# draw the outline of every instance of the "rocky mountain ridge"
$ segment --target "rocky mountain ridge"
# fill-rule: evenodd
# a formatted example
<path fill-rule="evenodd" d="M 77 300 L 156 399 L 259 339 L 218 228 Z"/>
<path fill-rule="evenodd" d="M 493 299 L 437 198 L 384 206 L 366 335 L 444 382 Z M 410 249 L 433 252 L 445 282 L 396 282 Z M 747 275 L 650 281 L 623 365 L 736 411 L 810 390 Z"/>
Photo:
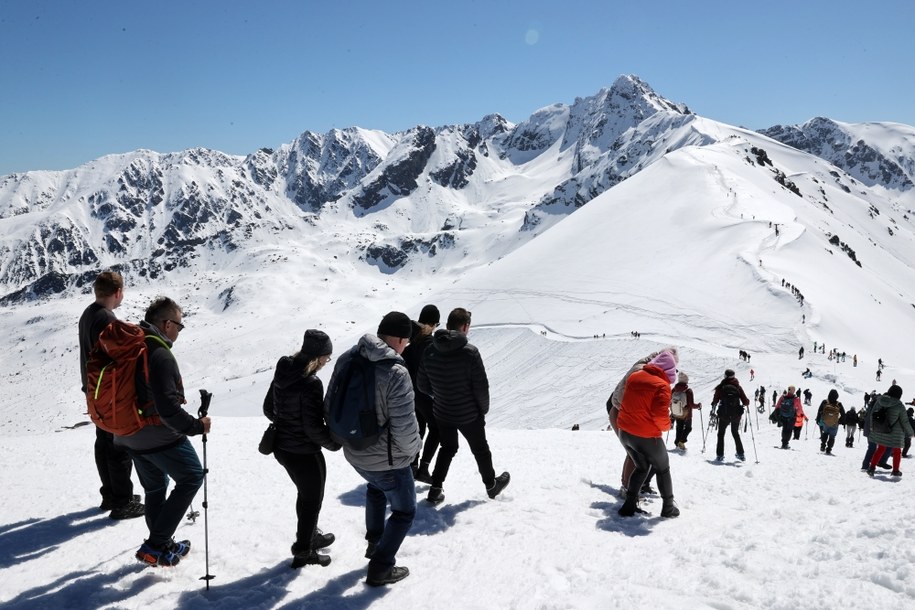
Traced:
<path fill-rule="evenodd" d="M 223 265 L 226 255 L 293 244 L 309 250 L 337 251 L 388 274 L 410 269 L 428 273 L 459 271 L 467 255 L 461 237 L 472 231 L 492 233 L 486 259 L 495 260 L 534 237 L 580 207 L 678 148 L 706 145 L 742 134 L 742 130 L 699 117 L 683 105 L 664 99 L 637 77 L 628 74 L 593 96 L 543 108 L 516 126 L 495 113 L 473 124 L 415 128 L 393 134 L 353 127 L 321 134 L 307 132 L 276 150 L 262 149 L 241 158 L 202 148 L 164 154 L 144 150 L 104 157 L 69 171 L 16 173 L 0 178 L 0 305 L 7 305 L 83 289 L 102 266 L 129 272 L 133 282 L 154 281 L 174 272 L 190 272 Z M 864 194 L 872 185 L 896 193 L 911 193 L 915 148 L 896 147 L 894 155 L 851 136 L 840 140 L 824 119 L 812 126 L 771 128 L 763 133 L 830 161 L 861 181 Z M 915 130 L 899 125 L 898 138 L 910 138 Z"/>

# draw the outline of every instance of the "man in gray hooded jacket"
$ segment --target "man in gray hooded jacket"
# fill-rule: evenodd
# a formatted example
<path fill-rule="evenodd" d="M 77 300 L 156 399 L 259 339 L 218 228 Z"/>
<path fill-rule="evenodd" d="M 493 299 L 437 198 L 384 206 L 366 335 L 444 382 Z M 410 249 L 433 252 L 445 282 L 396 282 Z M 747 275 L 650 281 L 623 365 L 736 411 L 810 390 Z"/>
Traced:
<path fill-rule="evenodd" d="M 406 314 L 392 311 L 383 317 L 376 335 L 365 334 L 358 343 L 339 358 L 328 386 L 327 397 L 334 395 L 354 356 L 358 354 L 375 364 L 374 389 L 377 424 L 384 429 L 376 442 L 362 450 L 343 444 L 345 458 L 367 482 L 366 507 L 366 556 L 369 560 L 366 583 L 373 587 L 397 582 L 409 576 L 408 568 L 396 565 L 396 554 L 413 523 L 416 507 L 415 484 L 410 464 L 422 446 L 414 406 L 414 393 L 411 379 L 401 354 L 409 342 L 413 325 Z M 391 509 L 391 516 L 385 521 L 388 503 Z"/>

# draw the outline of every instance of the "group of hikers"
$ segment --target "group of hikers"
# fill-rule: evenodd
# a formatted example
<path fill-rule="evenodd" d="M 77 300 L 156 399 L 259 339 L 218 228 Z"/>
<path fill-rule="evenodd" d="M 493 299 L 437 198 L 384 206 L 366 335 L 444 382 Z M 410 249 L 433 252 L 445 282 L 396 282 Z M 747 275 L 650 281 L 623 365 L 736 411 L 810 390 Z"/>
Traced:
<path fill-rule="evenodd" d="M 658 492 L 663 500 L 661 517 L 677 517 L 680 511 L 674 501 L 666 441 L 661 437 L 675 427 L 675 447 L 683 452 L 692 428 L 692 411 L 703 408 L 695 399 L 686 373 L 677 370 L 678 348 L 669 347 L 638 360 L 617 384 L 606 405 L 611 426 L 626 451 L 622 472 L 620 492 L 625 501 L 618 511 L 624 518 L 644 511 L 639 508 L 639 498 L 656 492 L 650 486 L 651 476 L 657 477 Z M 915 426 L 915 410 L 902 404 L 903 390 L 894 382 L 885 393 L 867 393 L 861 411 L 852 408 L 846 411 L 836 389 L 831 389 L 817 410 L 815 421 L 820 431 L 820 452 L 831 455 L 840 425 L 846 426 L 846 447 L 853 448 L 855 434 L 860 428 L 868 443 L 861 469 L 873 477 L 877 467 L 890 470 L 893 477 L 901 477 L 901 458 L 908 455 Z M 709 429 L 717 427 L 716 462 L 724 461 L 725 440 L 729 430 L 734 441 L 737 460 L 746 461 L 746 456 L 740 433 L 740 425 L 750 402 L 732 369 L 726 369 L 720 382 L 715 386 L 711 406 Z M 791 439 L 798 440 L 808 418 L 803 407 L 800 390 L 789 384 L 780 397 L 775 392 L 769 420 L 781 428 L 781 449 L 789 449 Z M 755 391 L 763 410 L 765 388 Z"/>
<path fill-rule="evenodd" d="M 397 582 L 410 575 L 407 567 L 396 565 L 396 555 L 413 522 L 416 510 L 416 481 L 430 485 L 426 501 L 434 505 L 444 501 L 444 484 L 461 435 L 469 445 L 488 498 L 497 498 L 511 481 L 508 471 L 496 475 L 485 429 L 485 417 L 489 410 L 489 383 L 480 353 L 468 340 L 472 312 L 458 307 L 449 313 L 445 329 L 439 329 L 440 313 L 435 305 L 426 305 L 415 323 L 403 312 L 391 311 L 382 318 L 375 334 L 367 333 L 337 359 L 326 393 L 317 374 L 330 360 L 334 348 L 329 335 L 318 329 L 306 329 L 300 350 L 279 359 L 263 403 L 263 411 L 272 424 L 260 450 L 274 455 L 296 487 L 296 533 L 291 548 L 293 569 L 308 565 L 328 566 L 332 558 L 320 551 L 333 543 L 336 537 L 317 528 L 327 474 L 323 450 L 342 451 L 347 461 L 366 482 L 366 583 L 373 587 Z M 85 309 L 79 324 L 82 386 L 96 430 L 96 461 L 101 481 L 102 508 L 115 519 L 145 516 L 149 533 L 135 554 L 138 561 L 152 567 L 174 567 L 190 552 L 191 542 L 174 540 L 176 530 L 203 481 L 205 470 L 187 436 L 210 433 L 210 417 L 188 413 L 179 369 L 171 348 L 185 327 L 182 308 L 167 296 L 153 300 L 138 327 L 141 362 L 130 375 L 130 408 L 138 429 L 119 434 L 108 413 L 92 401 L 102 391 L 105 368 L 117 364 L 113 355 L 120 332 L 132 331 L 112 313 L 124 299 L 124 282 L 119 272 L 105 271 L 94 280 L 95 302 Z M 134 466 L 145 493 L 145 502 L 133 494 L 130 467 Z M 176 484 L 167 494 L 169 478 Z"/>
<path fill-rule="evenodd" d="M 327 477 L 323 450 L 342 451 L 346 460 L 366 482 L 365 532 L 368 586 L 396 583 L 409 575 L 408 568 L 396 564 L 396 555 L 412 525 L 416 510 L 416 481 L 429 485 L 426 501 L 434 505 L 444 501 L 444 484 L 461 435 L 468 442 L 488 498 L 495 499 L 511 481 L 508 471 L 496 474 L 484 424 L 489 408 L 489 383 L 479 350 L 468 341 L 472 314 L 462 307 L 452 309 L 442 330 L 437 306 L 424 306 L 416 322 L 403 312 L 391 311 L 382 318 L 375 333 L 365 334 L 337 359 L 326 392 L 317 373 L 332 360 L 333 346 L 330 336 L 318 329 L 306 329 L 299 351 L 279 358 L 263 402 L 263 413 L 272 423 L 261 444 L 262 453 L 272 453 L 296 487 L 296 527 L 291 566 L 330 565 L 331 557 L 321 552 L 336 540 L 317 526 Z M 113 427 L 91 399 L 101 391 L 105 368 L 97 372 L 101 353 L 111 357 L 120 332 L 132 331 L 112 313 L 124 300 L 124 280 L 117 272 L 105 271 L 94 280 L 95 302 L 85 309 L 79 323 L 81 385 L 96 426 L 95 457 L 101 483 L 102 508 L 113 519 L 145 518 L 149 533 L 134 555 L 140 562 L 153 567 L 175 567 L 191 550 L 190 540 L 175 541 L 174 533 L 204 480 L 205 468 L 187 437 L 211 432 L 211 419 L 203 411 L 196 417 L 186 411 L 183 382 L 172 348 L 185 326 L 182 308 L 169 297 L 158 297 L 149 305 L 138 327 L 141 362 L 131 373 L 131 407 L 139 428 L 124 433 Z M 607 402 L 609 421 L 625 451 L 619 513 L 624 518 L 644 512 L 639 506 L 640 494 L 653 493 L 649 481 L 654 476 L 663 502 L 661 517 L 678 517 L 664 433 L 675 427 L 675 447 L 684 451 L 692 426 L 692 411 L 703 407 L 695 401 L 687 374 L 678 370 L 678 349 L 670 346 L 636 361 L 619 381 Z M 821 451 L 831 453 L 839 424 L 852 428 L 861 420 L 869 444 L 863 467 L 872 477 L 877 467 L 891 468 L 900 477 L 900 457 L 908 451 L 913 425 L 901 401 L 902 389 L 894 384 L 882 395 L 875 395 L 866 410 L 845 412 L 834 389 L 820 406 L 815 419 L 821 430 Z M 725 437 L 730 429 L 739 461 L 746 459 L 738 428 L 750 402 L 730 368 L 715 389 L 711 404 L 717 432 L 716 461 L 724 460 Z M 789 386 L 773 410 L 773 420 L 782 426 L 782 449 L 798 435 L 798 423 L 808 420 L 794 386 Z M 131 469 L 135 467 L 146 498 L 132 494 Z M 846 445 L 854 444 L 851 431 Z M 175 485 L 168 494 L 169 478 Z"/>

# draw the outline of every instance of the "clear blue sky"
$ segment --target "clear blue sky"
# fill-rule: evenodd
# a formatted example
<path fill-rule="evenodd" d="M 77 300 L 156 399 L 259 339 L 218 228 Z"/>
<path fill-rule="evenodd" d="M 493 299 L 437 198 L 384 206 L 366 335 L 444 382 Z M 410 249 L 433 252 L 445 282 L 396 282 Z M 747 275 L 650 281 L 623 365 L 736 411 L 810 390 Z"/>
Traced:
<path fill-rule="evenodd" d="M 637 74 L 663 96 L 709 118 L 755 129 L 823 116 L 843 121 L 891 121 L 915 124 L 915 4 L 910 0 L 769 0 L 627 1 L 607 0 L 446 1 L 428 0 L 285 0 L 0 0 L 0 175 L 26 170 L 71 168 L 103 155 L 145 148 L 165 153 L 200 146 L 240 155 L 291 141 L 302 132 L 354 126 L 395 131 L 421 124 L 433 126 L 476 121 L 494 111 L 517 123 L 542 106 L 592 95 L 622 74 Z"/>

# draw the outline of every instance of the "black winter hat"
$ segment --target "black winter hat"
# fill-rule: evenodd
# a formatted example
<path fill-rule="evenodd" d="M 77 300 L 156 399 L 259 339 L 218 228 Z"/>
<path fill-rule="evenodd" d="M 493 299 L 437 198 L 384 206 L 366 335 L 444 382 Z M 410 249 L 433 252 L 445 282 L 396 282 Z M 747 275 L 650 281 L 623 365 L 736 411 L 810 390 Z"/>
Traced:
<path fill-rule="evenodd" d="M 305 331 L 301 350 L 301 354 L 309 359 L 324 356 L 329 356 L 332 352 L 332 343 L 330 338 L 325 332 L 314 329 L 309 329 Z"/>
<path fill-rule="evenodd" d="M 409 317 L 402 312 L 392 311 L 385 315 L 382 319 L 377 330 L 377 334 L 400 338 L 410 338 L 412 333 L 412 323 Z"/>
<path fill-rule="evenodd" d="M 418 321 L 420 324 L 436 325 L 440 323 L 440 313 L 437 307 L 431 303 L 422 308 Z"/>
<path fill-rule="evenodd" d="M 727 378 L 733 377 L 735 376 L 735 372 L 734 371 L 730 369 L 726 369 L 724 373 L 726 379 Z"/>
<path fill-rule="evenodd" d="M 894 384 L 887 390 L 886 394 L 891 397 L 901 400 L 903 393 L 903 389 L 899 386 Z"/>

